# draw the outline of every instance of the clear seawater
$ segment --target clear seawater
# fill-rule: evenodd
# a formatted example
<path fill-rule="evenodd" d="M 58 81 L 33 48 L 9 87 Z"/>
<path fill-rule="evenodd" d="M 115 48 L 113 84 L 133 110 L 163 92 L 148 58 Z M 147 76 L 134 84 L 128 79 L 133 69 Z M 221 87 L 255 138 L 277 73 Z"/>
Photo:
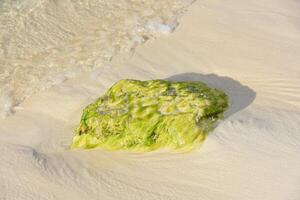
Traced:
<path fill-rule="evenodd" d="M 1 0 L 0 5 L 0 117 L 5 117 L 13 112 L 13 108 L 19 104 L 26 98 L 34 93 L 60 83 L 67 79 L 75 76 L 84 71 L 88 71 L 94 68 L 100 67 L 111 60 L 115 55 L 126 52 L 134 51 L 135 47 L 149 39 L 162 34 L 168 34 L 176 28 L 178 18 L 185 8 L 192 1 L 174 0 L 57 0 Z"/>

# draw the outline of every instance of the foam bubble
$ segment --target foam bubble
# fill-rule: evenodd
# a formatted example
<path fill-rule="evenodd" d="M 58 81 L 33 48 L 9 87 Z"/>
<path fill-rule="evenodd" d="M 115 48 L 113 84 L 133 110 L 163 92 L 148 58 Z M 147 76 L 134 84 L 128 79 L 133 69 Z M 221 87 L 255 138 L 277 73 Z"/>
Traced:
<path fill-rule="evenodd" d="M 11 96 L 12 95 L 5 94 L 7 95 L 0 95 L 0 118 L 4 118 L 13 113 L 13 108 L 14 102 Z"/>
<path fill-rule="evenodd" d="M 145 26 L 147 30 L 148 30 L 153 33 L 163 34 L 167 35 L 173 32 L 175 29 L 177 25 L 175 24 L 165 24 L 160 22 L 154 21 L 150 21 L 148 22 L 147 22 Z"/>

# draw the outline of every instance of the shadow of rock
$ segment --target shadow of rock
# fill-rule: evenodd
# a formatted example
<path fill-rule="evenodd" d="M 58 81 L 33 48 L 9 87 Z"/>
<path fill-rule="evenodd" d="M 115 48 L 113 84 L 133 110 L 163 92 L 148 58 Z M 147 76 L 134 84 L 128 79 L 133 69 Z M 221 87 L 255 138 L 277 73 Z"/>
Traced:
<path fill-rule="evenodd" d="M 225 117 L 227 117 L 241 110 L 242 110 L 251 104 L 254 100 L 256 96 L 256 95 L 255 91 L 235 80 L 231 78 L 223 76 L 219 76 L 215 74 L 209 74 L 187 73 L 183 73 L 166 78 L 166 80 L 173 81 L 200 81 L 205 83 L 211 87 L 218 88 L 216 89 L 221 89 L 223 91 L 229 96 L 230 100 L 230 106 L 229 110 L 225 113 Z"/>

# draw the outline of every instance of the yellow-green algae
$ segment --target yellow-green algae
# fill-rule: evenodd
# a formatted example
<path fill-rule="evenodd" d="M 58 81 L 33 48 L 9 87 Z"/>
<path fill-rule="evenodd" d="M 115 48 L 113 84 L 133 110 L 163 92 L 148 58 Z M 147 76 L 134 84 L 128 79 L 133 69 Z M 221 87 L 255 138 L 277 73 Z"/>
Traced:
<path fill-rule="evenodd" d="M 115 84 L 101 97 L 84 109 L 80 124 L 76 131 L 71 147 L 74 148 L 92 148 L 99 147 L 110 150 L 121 150 L 148 151 L 160 148 L 166 148 L 174 150 L 190 150 L 202 142 L 209 131 L 213 129 L 215 122 L 222 117 L 224 112 L 228 106 L 228 98 L 226 94 L 219 90 L 210 88 L 205 84 L 201 82 L 172 82 L 161 80 L 140 81 L 138 80 L 120 80 Z"/>

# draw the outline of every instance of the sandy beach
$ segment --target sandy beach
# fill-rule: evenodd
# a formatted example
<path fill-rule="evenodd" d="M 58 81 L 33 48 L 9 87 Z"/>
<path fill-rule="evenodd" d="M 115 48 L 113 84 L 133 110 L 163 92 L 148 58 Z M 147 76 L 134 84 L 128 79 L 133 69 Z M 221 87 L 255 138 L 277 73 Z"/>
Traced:
<path fill-rule="evenodd" d="M 226 1 L 214 0 L 198 0 L 191 5 L 179 21 L 179 25 L 173 33 L 150 40 L 140 46 L 132 53 L 123 53 L 113 58 L 111 62 L 89 72 L 82 73 L 74 78 L 70 78 L 51 88 L 35 93 L 15 108 L 14 114 L 0 120 L 0 161 L 0 199 L 10 200 L 15 199 L 118 199 L 131 200 L 135 199 L 188 200 L 300 200 L 300 29 L 300 2 L 289 0 L 265 0 L 257 1 L 233 0 Z M 214 131 L 210 133 L 200 148 L 188 153 L 177 153 L 158 151 L 143 154 L 117 151 L 69 149 L 75 129 L 79 122 L 83 108 L 105 92 L 114 82 L 127 78 L 143 80 L 162 79 L 177 81 L 202 81 L 213 87 L 223 90 L 230 96 L 231 106 Z"/>

